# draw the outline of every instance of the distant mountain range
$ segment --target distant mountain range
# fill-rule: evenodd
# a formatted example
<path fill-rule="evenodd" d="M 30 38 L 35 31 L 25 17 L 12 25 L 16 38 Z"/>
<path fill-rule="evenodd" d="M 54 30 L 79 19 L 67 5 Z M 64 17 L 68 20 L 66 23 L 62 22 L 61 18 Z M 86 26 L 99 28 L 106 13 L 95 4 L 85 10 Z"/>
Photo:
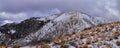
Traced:
<path fill-rule="evenodd" d="M 10 20 L 2 19 L 0 17 L 0 26 L 4 25 L 8 23 L 12 23 L 14 22 Z"/>
<path fill-rule="evenodd" d="M 64 36 L 68 34 L 72 34 L 74 32 L 79 32 L 84 29 L 92 26 L 96 26 L 100 24 L 110 23 L 110 21 L 108 21 L 102 18 L 98 17 L 93 17 L 83 13 L 73 11 L 71 12 L 67 12 L 53 15 L 45 17 L 32 17 L 29 19 L 27 19 L 23 21 L 20 23 L 12 23 L 6 24 L 0 27 L 0 45 L 15 46 L 20 46 L 27 45 L 33 42 L 39 42 L 44 41 L 50 39 L 55 39 L 53 38 Z"/>

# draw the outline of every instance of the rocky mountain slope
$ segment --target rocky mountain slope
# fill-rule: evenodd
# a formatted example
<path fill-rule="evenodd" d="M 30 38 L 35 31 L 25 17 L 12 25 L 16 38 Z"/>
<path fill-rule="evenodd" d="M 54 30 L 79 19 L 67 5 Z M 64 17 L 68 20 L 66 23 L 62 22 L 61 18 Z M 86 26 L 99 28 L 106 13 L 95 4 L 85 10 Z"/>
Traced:
<path fill-rule="evenodd" d="M 27 20 L 20 22 L 22 23 L 12 23 L 4 25 L 0 27 L 0 45 L 13 46 L 22 46 L 27 45 L 31 43 L 37 42 L 41 42 L 50 39 L 50 40 L 55 38 L 58 37 L 64 36 L 68 34 L 72 34 L 74 32 L 79 32 L 85 28 L 92 26 L 97 26 L 95 25 L 101 24 L 110 23 L 105 20 L 100 18 L 89 16 L 83 13 L 75 12 L 67 12 L 65 13 L 57 14 L 42 18 L 40 17 L 33 17 L 29 19 L 25 19 Z"/>
<path fill-rule="evenodd" d="M 100 25 L 87 28 L 86 28 L 80 32 L 74 32 L 71 34 L 64 36 L 59 37 L 52 40 L 50 41 L 52 42 L 45 41 L 47 42 L 37 43 L 32 45 L 35 45 L 31 47 L 36 47 L 41 48 L 39 47 L 44 48 L 120 48 L 120 22 L 114 22 L 116 23 L 112 23 Z"/>

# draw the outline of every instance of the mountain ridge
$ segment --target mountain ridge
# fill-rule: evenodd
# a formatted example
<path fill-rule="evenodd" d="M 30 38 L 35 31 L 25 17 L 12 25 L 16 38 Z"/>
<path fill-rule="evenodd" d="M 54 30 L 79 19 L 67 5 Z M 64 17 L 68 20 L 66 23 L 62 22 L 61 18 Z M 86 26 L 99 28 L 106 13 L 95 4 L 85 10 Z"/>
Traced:
<path fill-rule="evenodd" d="M 105 21 L 106 20 L 102 20 L 100 19 L 95 17 L 89 16 L 85 14 L 77 12 L 65 12 L 67 13 L 62 13 L 54 15 L 48 16 L 50 17 L 41 18 L 37 17 L 33 17 L 24 21 L 21 21 L 23 22 L 17 24 L 17 25 L 14 26 L 16 27 L 11 26 L 13 27 L 12 30 L 9 26 L 8 28 L 10 28 L 10 29 L 6 31 L 6 30 L 4 31 L 5 28 L 6 29 L 7 28 L 1 27 L 0 28 L 0 33 L 1 32 L 4 34 L 4 32 L 10 32 L 10 30 L 14 31 L 15 33 L 8 35 L 10 34 L 5 34 L 5 35 L 2 36 L 7 38 L 3 39 L 1 37 L 1 40 L 9 40 L 7 45 L 5 41 L 0 41 L 6 44 L 2 44 L 0 45 L 5 45 L 14 46 L 22 44 L 23 45 L 29 44 L 31 42 L 35 40 L 36 41 L 45 40 L 50 38 L 50 39 L 66 35 L 66 34 L 70 34 L 74 32 L 78 32 L 84 29 L 85 28 L 92 26 L 97 26 L 95 25 L 101 24 L 110 23 Z M 42 25 L 39 24 L 44 24 Z M 3 28 L 2 30 L 1 28 Z M 39 28 L 36 28 L 37 27 Z M 28 28 L 30 29 L 27 29 Z M 34 28 L 36 29 L 33 29 Z"/>

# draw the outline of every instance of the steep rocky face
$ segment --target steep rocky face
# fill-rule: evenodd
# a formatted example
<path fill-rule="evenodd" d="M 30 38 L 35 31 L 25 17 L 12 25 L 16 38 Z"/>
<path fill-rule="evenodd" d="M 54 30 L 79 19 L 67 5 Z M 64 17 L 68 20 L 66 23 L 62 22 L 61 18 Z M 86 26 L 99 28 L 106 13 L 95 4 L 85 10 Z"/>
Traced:
<path fill-rule="evenodd" d="M 63 13 L 54 15 L 47 17 L 44 18 L 34 17 L 21 22 L 22 23 L 5 25 L 1 27 L 0 28 L 0 32 L 2 33 L 1 37 L 6 37 L 3 39 L 1 38 L 1 43 L 5 43 L 4 44 L 0 44 L 2 45 L 6 44 L 4 45 L 15 46 L 21 46 L 26 45 L 33 42 L 43 41 L 49 39 L 54 39 L 54 38 L 62 36 L 73 33 L 74 32 L 78 32 L 84 29 L 85 28 L 92 26 L 95 26 L 99 24 L 109 23 L 105 21 L 107 20 L 100 19 L 95 17 L 89 16 L 85 14 L 77 12 L 66 12 L 68 13 Z M 6 43 L 6 40 L 10 40 L 8 41 Z M 6 26 L 8 27 L 5 27 Z"/>
<path fill-rule="evenodd" d="M 11 42 L 17 39 L 23 38 L 28 35 L 32 32 L 34 32 L 41 28 L 42 28 L 42 26 L 46 24 L 46 23 L 50 21 L 51 20 L 39 20 L 37 19 L 42 19 L 38 17 L 33 17 L 29 19 L 25 19 L 27 20 L 20 22 L 22 23 L 11 23 L 4 25 L 0 27 L 0 32 L 5 35 L 1 37 L 5 37 L 7 39 L 2 39 L 2 38 L 0 39 L 4 40 L 3 44 L 4 43 L 3 45 L 7 43 L 5 42 L 8 40 L 11 40 L 8 42 Z"/>
<path fill-rule="evenodd" d="M 15 25 L 14 29 L 16 30 L 16 33 L 12 34 L 13 36 L 10 38 L 13 39 L 19 38 L 17 39 L 22 38 L 22 36 L 25 37 L 25 36 L 31 34 L 29 33 L 34 32 L 41 28 L 43 27 L 41 26 L 43 26 L 51 20 L 37 20 L 41 18 L 35 17 L 37 18 L 34 17 L 29 19 L 28 19 L 24 21 L 19 24 Z M 24 35 L 24 34 L 25 34 L 26 35 Z M 21 35 L 21 36 L 20 36 L 20 35 Z"/>

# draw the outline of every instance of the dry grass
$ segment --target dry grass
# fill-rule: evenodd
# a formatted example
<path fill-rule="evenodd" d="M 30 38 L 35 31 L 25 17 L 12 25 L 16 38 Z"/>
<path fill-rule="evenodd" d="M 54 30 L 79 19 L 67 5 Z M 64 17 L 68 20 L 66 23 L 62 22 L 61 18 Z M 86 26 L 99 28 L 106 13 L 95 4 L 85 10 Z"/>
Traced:
<path fill-rule="evenodd" d="M 40 46 L 42 48 L 49 48 L 49 45 L 47 44 L 52 44 L 52 46 L 58 46 L 59 44 L 60 48 L 68 48 L 68 44 L 69 45 L 80 48 L 89 48 L 87 47 L 91 48 L 95 47 L 93 48 L 99 48 L 101 46 L 107 46 L 109 48 L 113 48 L 113 46 L 110 42 L 110 41 L 114 40 L 113 39 L 118 41 L 112 43 L 116 43 L 117 46 L 120 46 L 120 39 L 119 41 L 120 33 L 120 28 L 119 30 L 120 26 L 120 22 L 115 22 L 117 23 L 112 23 L 101 25 L 96 26 L 94 27 L 90 27 L 80 32 L 75 32 L 72 34 L 71 34 L 57 38 L 54 38 L 52 42 L 50 43 L 43 42 L 40 44 L 36 46 Z M 2 47 L 2 45 L 0 48 L 5 48 L 5 46 Z M 115 30 L 112 29 L 115 28 Z M 107 42 L 108 40 L 109 42 Z"/>

